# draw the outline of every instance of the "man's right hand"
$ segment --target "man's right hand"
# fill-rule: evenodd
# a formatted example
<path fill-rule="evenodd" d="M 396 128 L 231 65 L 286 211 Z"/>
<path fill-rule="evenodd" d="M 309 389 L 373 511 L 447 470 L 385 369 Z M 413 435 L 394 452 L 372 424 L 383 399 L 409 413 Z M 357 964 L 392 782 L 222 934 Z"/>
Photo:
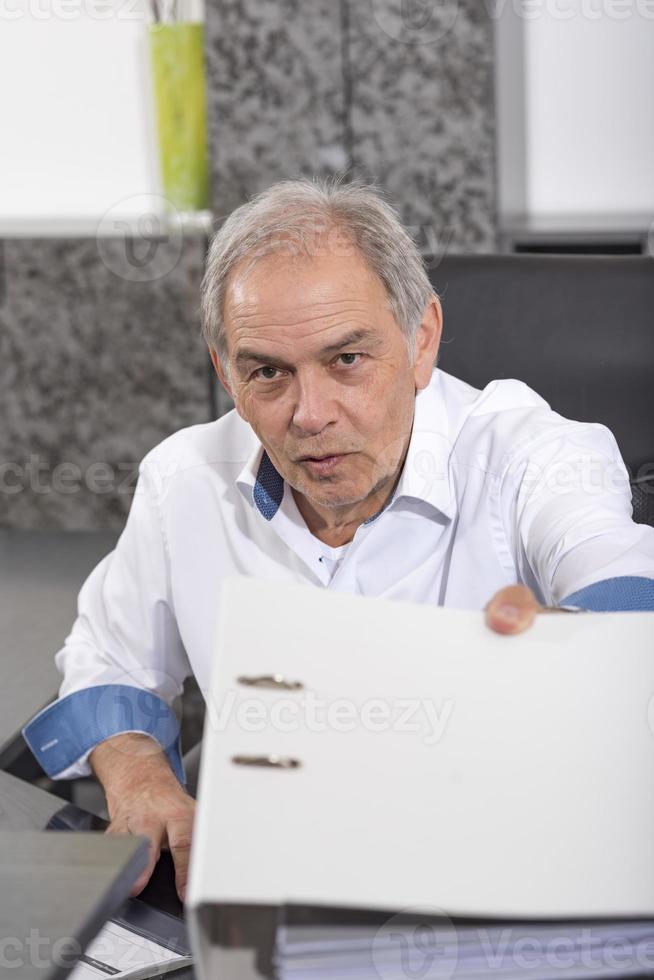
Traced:
<path fill-rule="evenodd" d="M 150 846 L 148 865 L 133 887 L 132 896 L 138 895 L 150 879 L 162 849 L 169 849 L 173 858 L 177 891 L 181 901 L 185 899 L 195 807 L 195 800 L 187 794 L 176 778 L 164 753 L 158 743 L 148 736 L 135 733 L 126 733 L 115 736 L 96 746 L 89 759 L 92 768 L 104 788 L 111 822 L 106 833 L 141 835 L 149 838 Z"/>

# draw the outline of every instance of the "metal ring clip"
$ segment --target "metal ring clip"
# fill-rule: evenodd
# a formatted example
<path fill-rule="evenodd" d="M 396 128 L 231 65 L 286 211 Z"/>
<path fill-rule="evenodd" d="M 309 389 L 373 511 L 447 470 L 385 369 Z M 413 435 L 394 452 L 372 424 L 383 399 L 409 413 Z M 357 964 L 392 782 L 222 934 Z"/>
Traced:
<path fill-rule="evenodd" d="M 237 678 L 238 683 L 246 686 L 275 689 L 290 690 L 301 690 L 304 686 L 301 682 L 289 680 L 279 673 L 250 676 L 242 675 Z"/>
<path fill-rule="evenodd" d="M 231 761 L 237 765 L 287 769 L 291 769 L 300 767 L 301 763 L 298 759 L 286 756 L 282 756 L 272 754 L 268 755 L 239 755 L 233 756 Z"/>

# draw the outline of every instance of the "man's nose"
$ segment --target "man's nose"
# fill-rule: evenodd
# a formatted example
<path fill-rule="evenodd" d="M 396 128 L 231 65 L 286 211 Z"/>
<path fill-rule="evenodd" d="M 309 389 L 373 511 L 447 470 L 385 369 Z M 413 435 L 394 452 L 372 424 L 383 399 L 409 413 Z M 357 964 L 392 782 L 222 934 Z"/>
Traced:
<path fill-rule="evenodd" d="M 293 425 L 304 434 L 311 435 L 316 435 L 323 431 L 330 423 L 336 421 L 337 414 L 335 398 L 329 381 L 313 374 L 302 377 L 296 375 L 295 384 L 295 401 L 293 411 Z"/>

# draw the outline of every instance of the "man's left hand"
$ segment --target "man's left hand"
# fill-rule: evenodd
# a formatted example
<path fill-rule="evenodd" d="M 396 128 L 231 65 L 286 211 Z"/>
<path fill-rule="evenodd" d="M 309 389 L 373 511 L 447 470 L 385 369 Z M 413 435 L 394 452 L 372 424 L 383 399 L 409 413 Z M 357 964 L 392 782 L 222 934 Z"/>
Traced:
<path fill-rule="evenodd" d="M 513 585 L 500 590 L 485 606 L 485 621 L 490 628 L 502 634 L 514 634 L 522 632 L 531 626 L 537 613 L 544 611 L 551 611 L 549 607 L 545 607 L 540 604 L 531 590 L 523 585 Z"/>

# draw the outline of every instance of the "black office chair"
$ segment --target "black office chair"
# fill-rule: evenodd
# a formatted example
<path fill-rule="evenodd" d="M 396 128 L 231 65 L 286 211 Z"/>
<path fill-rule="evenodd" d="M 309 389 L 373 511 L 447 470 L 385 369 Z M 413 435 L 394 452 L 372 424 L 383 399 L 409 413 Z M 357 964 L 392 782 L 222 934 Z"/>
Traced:
<path fill-rule="evenodd" d="M 427 262 L 431 280 L 443 303 L 444 331 L 437 366 L 481 389 L 494 378 L 516 378 L 525 382 L 549 402 L 553 410 L 571 419 L 604 423 L 615 435 L 631 479 L 634 521 L 654 525 L 654 261 L 651 257 L 494 255 L 484 256 L 455 255 Z"/>

